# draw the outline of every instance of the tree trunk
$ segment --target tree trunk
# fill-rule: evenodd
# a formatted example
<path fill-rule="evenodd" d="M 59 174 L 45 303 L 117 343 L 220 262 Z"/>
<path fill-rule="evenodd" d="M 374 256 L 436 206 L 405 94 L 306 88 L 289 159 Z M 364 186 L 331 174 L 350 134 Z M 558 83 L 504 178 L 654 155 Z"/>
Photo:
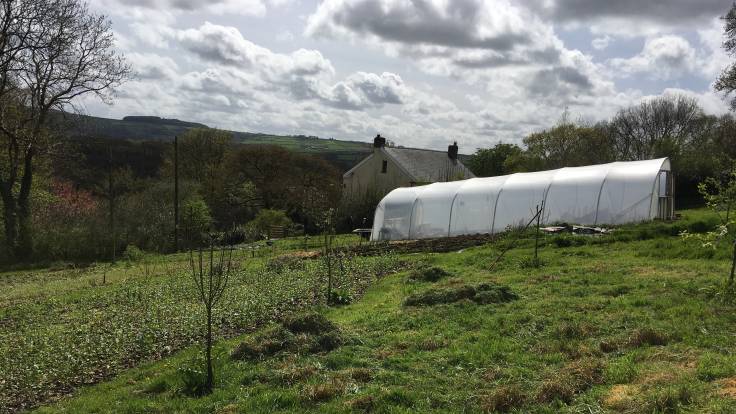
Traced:
<path fill-rule="evenodd" d="M 14 254 L 16 259 L 25 259 L 30 256 L 32 249 L 32 235 L 31 218 L 30 197 L 32 184 L 33 172 L 32 162 L 34 154 L 33 148 L 29 148 L 26 153 L 24 159 L 24 169 L 17 200 L 17 225 L 18 231 Z"/>
<path fill-rule="evenodd" d="M 733 286 L 735 274 L 736 272 L 736 241 L 735 239 L 733 243 L 732 264 L 730 274 L 728 282 L 728 286 Z"/>
<path fill-rule="evenodd" d="M 0 190 L 3 202 L 3 219 L 7 249 L 7 253 L 12 256 L 14 256 L 18 233 L 16 211 L 17 211 L 15 198 L 13 196 L 10 190 L 5 188 L 4 184 Z"/>
<path fill-rule="evenodd" d="M 208 305 L 206 310 L 207 314 L 207 325 L 206 348 L 206 360 L 207 370 L 206 387 L 207 393 L 213 389 L 213 379 L 214 375 L 213 370 L 211 354 L 212 340 L 212 306 Z"/>

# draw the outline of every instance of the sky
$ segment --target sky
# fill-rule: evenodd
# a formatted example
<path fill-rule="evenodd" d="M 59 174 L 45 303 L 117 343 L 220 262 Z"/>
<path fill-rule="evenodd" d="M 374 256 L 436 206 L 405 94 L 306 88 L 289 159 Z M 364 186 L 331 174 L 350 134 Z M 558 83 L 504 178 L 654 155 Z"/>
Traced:
<path fill-rule="evenodd" d="M 86 97 L 80 107 L 90 115 L 118 118 L 128 115 L 153 115 L 203 123 L 213 127 L 239 131 L 308 135 L 347 140 L 370 141 L 378 132 L 399 145 L 440 149 L 457 140 L 463 154 L 501 142 L 520 143 L 525 135 L 551 127 L 567 113 L 568 118 L 589 122 L 609 119 L 620 109 L 660 95 L 683 94 L 696 98 L 708 114 L 723 114 L 729 107 L 712 88 L 713 81 L 732 59 L 721 50 L 723 23 L 719 18 L 727 12 L 732 0 L 282 0 L 91 0 L 89 8 L 110 18 L 117 45 L 136 75 L 118 89 L 112 105 Z"/>

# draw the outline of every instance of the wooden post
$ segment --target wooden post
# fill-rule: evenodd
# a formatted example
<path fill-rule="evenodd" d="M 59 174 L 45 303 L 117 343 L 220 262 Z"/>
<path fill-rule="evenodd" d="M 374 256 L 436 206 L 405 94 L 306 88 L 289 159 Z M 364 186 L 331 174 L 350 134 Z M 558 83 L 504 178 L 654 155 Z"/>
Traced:
<path fill-rule="evenodd" d="M 115 227 L 115 199 L 113 177 L 113 172 L 112 151 L 111 146 L 108 146 L 108 161 L 109 165 L 108 174 L 108 196 L 109 204 L 110 226 L 110 232 L 112 239 L 112 263 L 114 264 L 116 260 L 117 241 Z"/>
<path fill-rule="evenodd" d="M 175 223 L 174 234 L 174 242 L 175 252 L 179 252 L 179 191 L 178 168 L 178 138 L 179 137 L 175 136 L 174 141 L 174 219 Z"/>

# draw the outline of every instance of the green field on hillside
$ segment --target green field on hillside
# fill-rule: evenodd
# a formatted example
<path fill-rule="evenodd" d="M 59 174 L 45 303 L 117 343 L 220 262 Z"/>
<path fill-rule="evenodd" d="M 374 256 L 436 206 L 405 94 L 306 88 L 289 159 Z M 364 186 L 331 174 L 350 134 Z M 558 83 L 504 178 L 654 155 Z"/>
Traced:
<path fill-rule="evenodd" d="M 524 235 L 492 271 L 491 266 L 501 250 L 515 242 L 509 235 L 489 244 L 448 253 L 385 254 L 368 258 L 346 258 L 339 286 L 354 300 L 345 306 L 313 306 L 315 293 L 323 290 L 322 260 L 282 258 L 301 249 L 301 240 L 291 240 L 274 249 L 242 250 L 243 267 L 225 304 L 218 310 L 217 385 L 213 393 L 203 397 L 192 396 L 191 383 L 201 350 L 195 343 L 200 312 L 192 299 L 183 255 L 153 258 L 108 269 L 105 286 L 101 284 L 102 267 L 0 273 L 0 365 L 13 368 L 0 371 L 0 406 L 21 408 L 20 402 L 45 405 L 38 412 L 212 413 L 333 412 L 486 412 L 593 413 L 736 412 L 736 305 L 721 289 L 729 267 L 729 250 L 703 250 L 695 241 L 678 238 L 679 231 L 701 232 L 715 224 L 714 218 L 701 210 L 684 211 L 682 221 L 623 227 L 606 236 L 543 236 L 539 267 L 532 262 L 533 238 Z M 318 329 L 295 328 L 284 315 L 314 309 L 334 324 L 317 324 Z M 347 235 L 342 242 L 358 242 Z"/>
<path fill-rule="evenodd" d="M 158 119 L 154 117 L 140 117 L 136 120 L 124 120 L 87 116 L 79 116 L 68 120 L 69 135 L 121 140 L 144 141 L 173 141 L 175 136 L 180 136 L 191 128 L 208 126 L 200 124 L 176 120 Z M 370 144 L 366 142 L 350 141 L 301 135 L 277 135 L 262 133 L 231 131 L 235 142 L 243 144 L 258 144 L 277 145 L 297 152 L 318 155 L 334 163 L 339 168 L 344 171 L 350 168 L 367 155 L 371 149 Z"/>

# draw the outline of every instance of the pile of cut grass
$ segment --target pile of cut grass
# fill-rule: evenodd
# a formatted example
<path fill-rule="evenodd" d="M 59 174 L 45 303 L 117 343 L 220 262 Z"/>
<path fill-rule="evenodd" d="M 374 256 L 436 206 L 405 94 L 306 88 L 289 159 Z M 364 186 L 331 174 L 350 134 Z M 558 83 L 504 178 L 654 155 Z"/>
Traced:
<path fill-rule="evenodd" d="M 509 287 L 499 285 L 492 283 L 481 283 L 476 285 L 471 285 L 465 284 L 458 286 L 453 286 L 438 288 L 433 288 L 423 292 L 410 295 L 403 302 L 404 306 L 429 306 L 452 303 L 464 300 L 470 300 L 478 304 L 483 304 L 504 303 L 518 299 L 518 296 Z"/>

